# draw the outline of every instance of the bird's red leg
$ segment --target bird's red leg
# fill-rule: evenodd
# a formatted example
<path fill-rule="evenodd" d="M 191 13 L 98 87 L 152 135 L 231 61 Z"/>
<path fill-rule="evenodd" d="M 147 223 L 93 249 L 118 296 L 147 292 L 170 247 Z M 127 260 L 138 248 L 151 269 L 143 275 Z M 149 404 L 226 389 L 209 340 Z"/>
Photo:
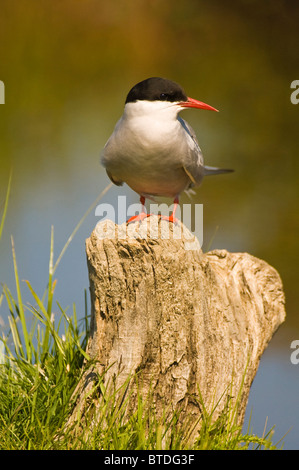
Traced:
<path fill-rule="evenodd" d="M 146 218 L 150 216 L 150 214 L 147 214 L 145 211 L 145 197 L 143 196 L 140 197 L 140 202 L 142 206 L 142 212 L 141 212 L 137 215 L 131 217 L 127 222 L 128 223 L 139 221 L 143 221 Z"/>
<path fill-rule="evenodd" d="M 179 198 L 177 195 L 174 200 L 174 207 L 171 215 L 169 216 L 162 216 L 161 218 L 162 220 L 166 220 L 173 223 L 177 223 L 179 219 L 175 218 L 175 214 L 177 207 L 179 203 Z"/>

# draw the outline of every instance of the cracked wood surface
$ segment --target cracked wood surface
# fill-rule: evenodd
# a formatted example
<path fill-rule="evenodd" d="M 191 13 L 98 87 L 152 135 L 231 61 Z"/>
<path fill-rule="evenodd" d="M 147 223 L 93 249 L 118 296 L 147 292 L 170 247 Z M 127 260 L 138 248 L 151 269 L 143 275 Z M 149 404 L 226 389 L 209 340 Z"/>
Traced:
<path fill-rule="evenodd" d="M 214 416 L 220 415 L 229 396 L 233 407 L 242 386 L 236 422 L 242 424 L 248 399 L 249 391 L 258 367 L 260 358 L 276 330 L 285 319 L 284 296 L 282 282 L 276 270 L 265 262 L 246 253 L 230 253 L 225 250 L 216 250 L 203 254 L 198 241 L 180 222 L 174 226 L 153 216 L 140 223 L 119 226 L 108 220 L 99 223 L 86 242 L 86 250 L 90 284 L 91 304 L 91 329 L 87 352 L 93 358 L 97 360 L 97 372 L 105 374 L 105 383 L 113 381 L 117 387 L 124 383 L 130 375 L 139 372 L 140 379 L 139 389 L 144 396 L 152 389 L 156 413 L 161 414 L 164 406 L 181 410 L 181 420 L 193 418 L 194 423 L 200 417 L 201 407 L 198 401 L 198 387 L 207 408 L 219 403 Z M 131 382 L 131 410 L 135 405 L 135 384 Z M 153 220 L 156 224 L 149 236 L 147 231 Z M 87 379 L 82 386 L 82 397 L 89 382 Z"/>

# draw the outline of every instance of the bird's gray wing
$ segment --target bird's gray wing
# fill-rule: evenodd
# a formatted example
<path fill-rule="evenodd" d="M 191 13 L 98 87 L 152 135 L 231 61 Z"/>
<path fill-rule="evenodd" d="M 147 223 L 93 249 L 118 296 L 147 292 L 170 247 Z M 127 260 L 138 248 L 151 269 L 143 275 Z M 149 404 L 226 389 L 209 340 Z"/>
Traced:
<path fill-rule="evenodd" d="M 179 118 L 179 120 L 187 133 L 188 133 L 192 140 L 194 145 L 183 167 L 191 181 L 191 186 L 198 186 L 201 182 L 204 176 L 221 174 L 233 172 L 233 169 L 224 169 L 216 167 L 205 166 L 203 156 L 200 148 L 194 131 L 190 125 L 183 119 Z"/>
<path fill-rule="evenodd" d="M 118 186 L 122 186 L 123 185 L 123 181 L 119 181 L 114 178 L 110 172 L 106 169 L 106 172 L 109 178 L 114 184 Z"/>
<path fill-rule="evenodd" d="M 111 171 L 107 169 L 108 160 L 105 158 L 105 150 L 108 142 L 107 142 L 104 148 L 101 152 L 100 156 L 100 160 L 101 164 L 105 167 L 106 171 L 107 174 L 109 178 L 114 184 L 118 186 L 122 186 L 123 185 L 123 181 L 119 180 L 113 175 L 112 175 Z"/>
<path fill-rule="evenodd" d="M 183 168 L 189 178 L 191 182 L 190 186 L 198 186 L 201 182 L 204 175 L 204 162 L 202 153 L 200 148 L 194 131 L 190 125 L 186 121 L 179 117 L 178 119 L 185 131 L 190 136 L 192 145 L 190 146 L 190 150 L 185 157 Z"/>

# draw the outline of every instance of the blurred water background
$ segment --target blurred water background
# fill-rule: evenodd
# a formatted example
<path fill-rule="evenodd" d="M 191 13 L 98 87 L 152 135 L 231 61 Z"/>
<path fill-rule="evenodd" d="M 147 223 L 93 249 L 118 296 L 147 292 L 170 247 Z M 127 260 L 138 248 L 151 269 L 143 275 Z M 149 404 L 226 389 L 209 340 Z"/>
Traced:
<path fill-rule="evenodd" d="M 122 111 L 127 92 L 137 82 L 151 76 L 162 76 L 176 81 L 184 87 L 188 95 L 210 104 L 220 110 L 219 114 L 193 110 L 181 113 L 195 129 L 208 165 L 234 168 L 236 173 L 206 179 L 193 201 L 204 206 L 204 250 L 215 248 L 248 252 L 267 261 L 278 270 L 283 280 L 286 296 L 287 320 L 274 337 L 262 359 L 252 387 L 245 423 L 246 427 L 251 413 L 251 425 L 255 433 L 262 435 L 267 416 L 267 431 L 275 424 L 274 443 L 290 430 L 284 440 L 284 449 L 299 449 L 299 412 L 298 408 L 299 366 L 290 362 L 290 343 L 299 337 L 298 240 L 299 106 L 291 103 L 291 82 L 299 78 L 298 44 L 299 36 L 299 2 L 284 0 L 230 0 L 226 2 L 195 0 L 115 0 L 107 3 L 102 0 L 63 0 L 59 2 L 48 0 L 1 0 L 0 27 L 0 79 L 5 83 L 5 105 L 0 106 L 0 206 L 2 210 L 11 168 L 13 173 L 7 220 L 0 246 L 0 282 L 5 283 L 14 291 L 14 281 L 10 237 L 13 236 L 21 279 L 28 279 L 41 296 L 46 286 L 50 244 L 50 230 L 54 226 L 56 258 L 79 220 L 109 181 L 99 162 L 99 154 Z M 89 289 L 84 244 L 98 220 L 92 211 L 69 247 L 57 271 L 56 298 L 64 308 L 75 303 L 80 317 L 84 308 L 84 289 Z M 118 195 L 126 195 L 131 203 L 139 200 L 128 187 L 113 187 L 101 201 L 116 204 Z M 2 328 L 6 328 L 7 308 L 3 301 L 0 311 Z M 31 298 L 24 284 L 24 298 Z"/>

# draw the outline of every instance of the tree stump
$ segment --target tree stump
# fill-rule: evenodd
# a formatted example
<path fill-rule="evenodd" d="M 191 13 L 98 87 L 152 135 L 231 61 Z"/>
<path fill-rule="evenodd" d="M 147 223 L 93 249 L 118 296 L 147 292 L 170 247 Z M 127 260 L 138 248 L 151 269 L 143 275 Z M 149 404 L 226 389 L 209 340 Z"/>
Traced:
<path fill-rule="evenodd" d="M 285 319 L 284 296 L 282 282 L 276 270 L 265 262 L 246 253 L 230 253 L 225 250 L 214 250 L 204 254 L 196 238 L 179 221 L 175 226 L 152 216 L 141 223 L 124 224 L 119 226 L 108 220 L 98 223 L 86 244 L 92 310 L 89 342 L 87 352 L 96 362 L 95 368 L 101 375 L 105 370 L 104 383 L 113 382 L 117 388 L 124 384 L 130 375 L 138 372 L 142 378 L 139 384 L 139 393 L 146 397 L 151 389 L 156 414 L 161 415 L 166 405 L 174 410 L 180 409 L 180 420 L 191 419 L 195 424 L 194 433 L 200 425 L 201 399 L 207 409 L 217 404 L 214 414 L 216 419 L 224 409 L 229 398 L 234 406 L 238 400 L 236 423 L 242 425 L 250 388 L 258 367 L 260 358 L 277 328 Z M 82 381 L 77 407 L 72 417 L 73 421 L 80 407 L 82 412 L 85 393 L 92 383 L 93 373 L 89 370 Z M 148 235 L 149 223 L 156 218 L 158 230 Z M 134 410 L 136 393 L 132 393 L 130 407 Z M 137 385 L 132 380 L 131 391 Z"/>

